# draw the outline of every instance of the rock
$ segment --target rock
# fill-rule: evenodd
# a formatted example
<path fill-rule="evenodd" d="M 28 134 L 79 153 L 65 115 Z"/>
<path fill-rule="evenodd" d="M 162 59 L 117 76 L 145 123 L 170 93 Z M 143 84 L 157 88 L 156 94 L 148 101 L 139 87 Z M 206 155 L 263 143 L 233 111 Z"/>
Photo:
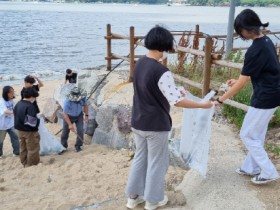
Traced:
<path fill-rule="evenodd" d="M 54 98 L 50 98 L 48 99 L 47 99 L 43 109 L 42 113 L 46 119 L 52 123 L 56 123 L 57 121 L 57 117 L 56 113 L 60 108 L 60 106 Z"/>
<path fill-rule="evenodd" d="M 98 126 L 95 131 L 92 140 L 93 143 L 102 144 L 106 145 L 112 148 L 118 148 L 116 149 L 125 148 L 133 148 L 133 141 L 130 122 L 128 122 L 131 115 L 131 109 L 124 106 L 120 106 L 114 105 L 116 106 L 104 106 L 100 107 L 97 113 L 96 119 Z M 120 116 L 126 116 L 123 118 Z"/>

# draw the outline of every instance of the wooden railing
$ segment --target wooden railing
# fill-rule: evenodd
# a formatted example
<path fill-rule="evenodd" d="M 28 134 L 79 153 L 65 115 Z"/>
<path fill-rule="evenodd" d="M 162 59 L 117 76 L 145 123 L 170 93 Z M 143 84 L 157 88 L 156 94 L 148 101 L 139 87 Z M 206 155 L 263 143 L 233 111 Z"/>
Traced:
<path fill-rule="evenodd" d="M 191 54 L 195 56 L 199 56 L 204 58 L 203 71 L 203 77 L 202 84 L 185 78 L 181 76 L 175 74 L 174 77 L 177 80 L 185 83 L 191 86 L 202 90 L 202 96 L 205 96 L 210 90 L 210 84 L 211 68 L 212 64 L 214 64 L 225 67 L 237 69 L 241 70 L 244 65 L 240 63 L 236 63 L 222 59 L 222 53 L 213 53 L 213 49 L 214 39 L 219 39 L 226 38 L 226 35 L 210 35 L 203 33 L 199 31 L 199 26 L 197 25 L 195 31 L 183 31 L 171 32 L 173 36 L 182 36 L 184 35 L 193 36 L 193 40 L 192 47 L 185 47 L 179 46 L 175 49 L 174 53 L 182 52 Z M 104 37 L 107 41 L 107 55 L 105 59 L 107 60 L 107 70 L 112 71 L 112 60 L 119 59 L 127 61 L 130 65 L 129 82 L 133 82 L 133 75 L 134 65 L 137 59 L 144 55 L 135 55 L 135 47 L 140 46 L 144 47 L 144 43 L 141 41 L 144 39 L 144 35 L 136 36 L 134 33 L 134 27 L 130 27 L 129 36 L 117 34 L 111 32 L 111 26 L 109 23 L 107 26 L 107 35 Z M 129 54 L 125 56 L 112 53 L 112 39 L 124 39 L 129 40 Z M 236 107 L 245 111 L 248 111 L 248 106 L 229 99 L 223 103 Z M 204 39 L 204 50 L 199 50 L 199 39 Z M 280 34 L 279 32 L 262 31 L 268 35 L 275 35 Z M 280 46 L 276 44 L 275 48 L 276 47 L 279 59 L 280 59 Z M 240 50 L 244 50 L 249 48 L 238 48 Z M 165 60 L 163 64 L 167 64 L 167 60 Z M 233 51 L 238 49 L 233 47 Z M 236 37 L 236 33 L 234 36 Z"/>

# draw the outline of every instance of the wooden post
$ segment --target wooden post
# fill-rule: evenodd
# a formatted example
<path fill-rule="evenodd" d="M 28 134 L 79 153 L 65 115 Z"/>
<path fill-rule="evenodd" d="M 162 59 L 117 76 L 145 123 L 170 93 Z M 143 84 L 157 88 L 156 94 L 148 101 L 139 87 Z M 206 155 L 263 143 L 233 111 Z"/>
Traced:
<path fill-rule="evenodd" d="M 193 41 L 193 49 L 198 49 L 199 47 L 199 36 L 200 30 L 199 32 L 200 28 L 199 30 L 199 25 L 196 25 L 195 34 Z"/>
<path fill-rule="evenodd" d="M 278 49 L 278 56 L 280 62 L 280 46 Z"/>
<path fill-rule="evenodd" d="M 132 25 L 130 28 L 130 69 L 129 82 L 133 82 L 133 78 L 134 64 L 134 41 L 135 43 L 134 34 L 134 28 Z"/>
<path fill-rule="evenodd" d="M 212 38 L 208 35 L 205 40 L 205 54 L 204 61 L 203 78 L 203 82 L 202 97 L 203 97 L 209 92 L 210 88 L 210 84 L 211 68 L 211 57 L 213 42 Z"/>
<path fill-rule="evenodd" d="M 107 70 L 110 71 L 111 71 L 112 67 L 112 61 L 111 57 L 112 59 L 111 44 L 111 36 L 112 38 L 111 31 L 111 25 L 109 24 L 107 24 L 107 38 L 106 36 L 107 42 Z"/>
<path fill-rule="evenodd" d="M 193 49 L 199 49 L 199 36 L 200 30 L 199 32 L 200 28 L 199 30 L 199 25 L 196 25 L 195 34 L 194 38 L 193 39 Z M 195 66 L 197 64 L 198 56 L 196 55 L 194 55 L 193 65 Z"/>

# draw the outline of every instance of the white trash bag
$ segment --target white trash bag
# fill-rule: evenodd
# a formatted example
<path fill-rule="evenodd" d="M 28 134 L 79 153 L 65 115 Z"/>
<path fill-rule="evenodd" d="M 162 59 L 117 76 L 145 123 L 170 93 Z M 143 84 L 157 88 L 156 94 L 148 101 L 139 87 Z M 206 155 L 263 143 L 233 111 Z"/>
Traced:
<path fill-rule="evenodd" d="M 202 176 L 206 176 L 207 170 L 208 157 L 210 140 L 211 136 L 211 120 L 213 116 L 214 112 L 214 105 L 211 109 L 183 109 L 183 117 L 181 134 L 180 153 L 182 158 L 187 166 L 199 172 Z M 209 92 L 202 100 L 190 94 L 187 95 L 188 99 L 199 102 L 200 101 L 207 101 L 215 95 L 214 91 Z"/>
<path fill-rule="evenodd" d="M 211 109 L 191 108 L 184 108 L 183 111 L 182 127 L 181 132 L 181 140 L 172 142 L 169 146 L 171 153 L 176 160 L 180 165 L 184 164 L 184 168 L 190 168 L 195 170 L 199 172 L 202 176 L 206 176 L 207 170 L 208 156 L 210 139 L 211 135 L 211 120 L 213 116 L 214 112 L 214 105 Z M 207 101 L 215 95 L 215 91 L 211 91 L 202 99 L 194 96 L 188 92 L 186 97 L 190 100 L 198 102 L 203 101 Z"/>
<path fill-rule="evenodd" d="M 42 117 L 40 117 L 40 123 L 38 133 L 39 131 L 40 139 L 40 155 L 44 155 L 57 154 L 61 152 L 66 149 L 61 145 L 61 144 L 56 138 L 55 136 L 51 134 L 45 126 L 44 123 L 44 118 Z"/>

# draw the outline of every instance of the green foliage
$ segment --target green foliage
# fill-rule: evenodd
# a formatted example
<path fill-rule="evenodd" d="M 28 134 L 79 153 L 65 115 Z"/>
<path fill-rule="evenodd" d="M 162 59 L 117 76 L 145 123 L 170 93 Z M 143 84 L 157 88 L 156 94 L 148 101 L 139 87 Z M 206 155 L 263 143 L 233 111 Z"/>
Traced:
<path fill-rule="evenodd" d="M 267 144 L 266 143 L 265 148 L 268 152 L 272 152 L 275 156 L 279 157 L 280 155 L 280 149 L 277 145 L 271 144 Z"/>
<path fill-rule="evenodd" d="M 271 5 L 280 6 L 280 0 L 236 0 L 235 2 L 236 6 L 269 6 Z M 201 6 L 210 5 L 216 6 L 221 5 L 228 5 L 230 4 L 230 0 L 189 0 L 188 3 L 192 5 L 197 5 Z"/>
<path fill-rule="evenodd" d="M 245 116 L 246 112 L 237 108 L 228 105 L 224 105 L 224 109 L 223 110 L 225 115 L 239 128 L 241 128 L 243 120 Z M 249 84 L 244 88 L 237 94 L 232 98 L 233 100 L 243 104 L 249 105 L 252 93 L 252 86 L 253 85 Z"/>

